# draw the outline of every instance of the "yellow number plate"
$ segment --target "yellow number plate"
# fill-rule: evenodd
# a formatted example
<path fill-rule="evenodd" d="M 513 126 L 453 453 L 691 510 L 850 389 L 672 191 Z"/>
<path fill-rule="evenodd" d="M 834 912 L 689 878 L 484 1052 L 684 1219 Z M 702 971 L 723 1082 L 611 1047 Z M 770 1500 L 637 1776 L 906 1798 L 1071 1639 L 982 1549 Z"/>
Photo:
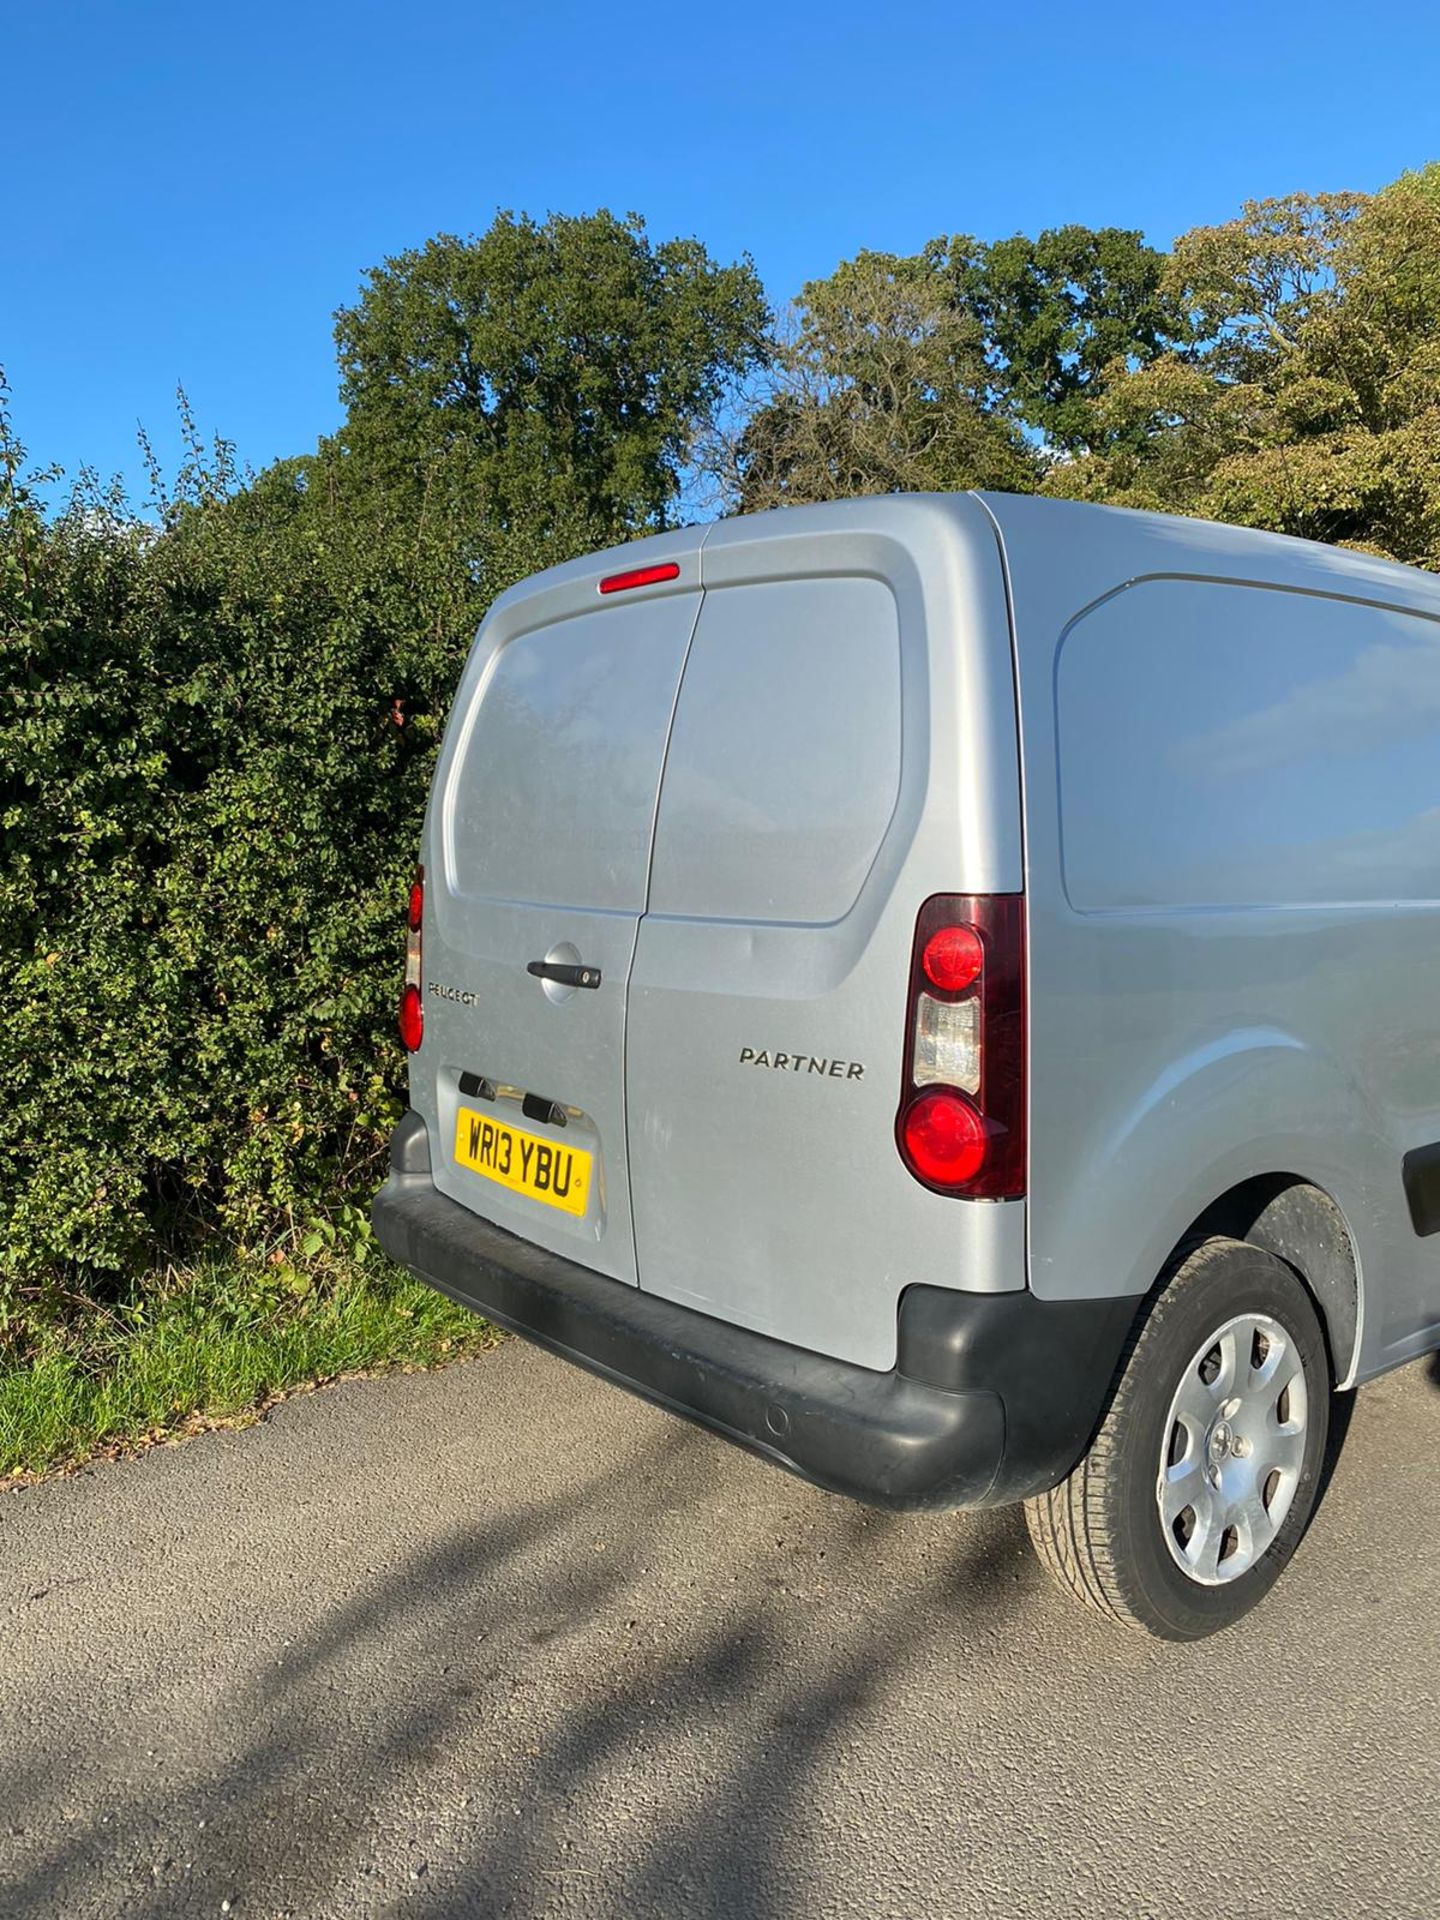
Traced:
<path fill-rule="evenodd" d="M 548 1141 L 462 1106 L 458 1112 L 454 1153 L 458 1163 L 515 1192 L 581 1217 L 587 1211 L 594 1156 L 588 1151 Z"/>

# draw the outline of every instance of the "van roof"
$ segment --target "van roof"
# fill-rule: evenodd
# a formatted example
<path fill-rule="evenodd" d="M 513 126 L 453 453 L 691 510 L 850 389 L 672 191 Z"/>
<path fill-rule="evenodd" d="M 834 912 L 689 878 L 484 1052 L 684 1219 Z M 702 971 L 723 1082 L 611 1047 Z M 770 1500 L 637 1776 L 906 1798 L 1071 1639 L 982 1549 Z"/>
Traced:
<path fill-rule="evenodd" d="M 1273 534 L 1255 526 L 1231 526 L 1227 520 L 1207 520 L 1177 513 L 1151 513 L 1139 507 L 1108 507 L 1077 499 L 1051 499 L 1042 493 L 976 493 L 1004 532 L 1024 526 L 1044 526 L 1068 542 L 1083 531 L 1083 538 L 1156 541 L 1214 559 L 1224 554 L 1245 558 L 1249 576 L 1271 567 L 1288 577 L 1298 568 L 1373 582 L 1383 577 L 1399 588 L 1439 591 L 1440 579 L 1420 566 L 1410 566 L 1350 547 L 1333 547 L 1323 540 L 1301 540 L 1292 534 Z"/>
<path fill-rule="evenodd" d="M 976 492 L 1007 541 L 1044 536 L 1061 561 L 1078 547 L 1100 550 L 1111 563 L 1122 547 L 1145 559 L 1139 570 L 1188 572 L 1354 595 L 1409 601 L 1440 612 L 1440 577 L 1423 569 L 1361 551 L 1279 533 L 1186 516 L 1023 494 Z M 1169 566 L 1159 560 L 1160 551 L 1169 557 Z"/>
<path fill-rule="evenodd" d="M 933 532 L 937 516 L 951 519 L 973 538 L 979 522 L 998 528 L 1013 572 L 1028 566 L 1031 554 L 1052 579 L 1085 600 L 1145 573 L 1199 575 L 1390 601 L 1440 615 L 1440 575 L 1359 551 L 1216 521 L 1042 496 L 978 491 L 877 495 L 768 510 L 655 534 L 545 569 L 505 591 L 494 604 L 497 609 L 542 595 L 550 604 L 532 611 L 540 621 L 574 609 L 578 588 L 588 597 L 605 573 L 676 560 L 684 569 L 678 588 L 703 586 L 705 550 L 782 529 L 798 534 L 881 528 L 904 543 L 908 530 Z"/>

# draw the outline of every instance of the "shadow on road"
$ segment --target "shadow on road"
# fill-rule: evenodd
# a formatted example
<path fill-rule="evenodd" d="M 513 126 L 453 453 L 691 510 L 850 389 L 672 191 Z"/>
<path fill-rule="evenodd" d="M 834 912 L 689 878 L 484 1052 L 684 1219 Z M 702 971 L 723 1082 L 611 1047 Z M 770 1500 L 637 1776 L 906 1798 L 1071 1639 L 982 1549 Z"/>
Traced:
<path fill-rule="evenodd" d="M 7 1882 L 6 1913 L 74 1912 L 101 1856 L 135 1863 L 130 1911 L 152 1920 L 187 1920 L 231 1897 L 236 1920 L 253 1911 L 316 1916 L 410 1905 L 436 1916 L 560 1913 L 777 1920 L 812 1906 L 816 1855 L 836 1833 L 835 1782 L 860 1746 L 884 1745 L 901 1676 L 925 1675 L 942 1717 L 952 1697 L 983 1730 L 988 1706 L 976 1660 L 1017 1677 L 1013 1644 L 1048 1648 L 1036 1700 L 1047 1703 L 1088 1636 L 1106 1636 L 1097 1668 L 1123 1686 L 1163 1664 L 1176 1685 L 1204 1687 L 1215 1656 L 1164 1648 L 1098 1626 L 1048 1593 L 1017 1510 L 918 1520 L 880 1515 L 779 1482 L 706 1435 L 646 1416 L 624 1453 L 549 1496 L 511 1487 L 497 1510 L 440 1536 L 418 1519 L 403 1557 L 368 1578 L 354 1565 L 334 1585 L 343 1600 L 320 1619 L 298 1620 L 275 1665 L 251 1664 L 217 1692 L 215 1754 L 187 1756 L 183 1779 L 150 1778 L 137 1755 L 113 1803 L 56 1829 L 26 1878 Z M 0 1762 L 0 1815 L 40 1829 L 74 1765 L 59 1752 L 47 1771 Z M 934 1779 L 958 1872 L 996 1810 Z M 413 1882 L 395 1878 L 396 1825 L 417 1835 Z M 1122 1728 L 1104 1683 L 1091 1680 L 1078 1723 L 1091 1712 Z M 1354 1397 L 1340 1400 L 1325 1476 L 1335 1476 Z M 392 1532 L 407 1489 L 393 1483 L 376 1490 Z M 923 1758 L 903 1745 L 892 1756 L 897 1793 Z M 593 1895 L 597 1844 L 605 1850 L 603 1899 Z M 416 1781 L 397 1815 L 392 1785 Z M 177 1859 L 157 1870 L 157 1833 Z M 376 1842 L 378 1808 L 390 1840 Z"/>
<path fill-rule="evenodd" d="M 328 1914 L 334 1873 L 350 1873 L 375 1800 L 396 1768 L 481 1753 L 455 1781 L 455 1824 L 470 1833 L 465 1862 L 448 1864 L 441 1885 L 410 1888 L 431 1915 L 526 1912 L 571 1888 L 579 1911 L 587 1863 L 574 1846 L 574 1807 L 644 1751 L 659 1770 L 701 1747 L 692 1792 L 671 1793 L 682 1809 L 672 1821 L 635 1833 L 622 1900 L 608 1887 L 605 1912 L 788 1917 L 803 1903 L 795 1821 L 816 1816 L 824 1766 L 920 1645 L 954 1634 L 956 1610 L 983 1609 L 1003 1632 L 1006 1614 L 1039 1582 L 1018 1512 L 969 1516 L 923 1580 L 880 1615 L 839 1611 L 822 1658 L 816 1658 L 804 1583 L 816 1586 L 815 1605 L 834 1605 L 861 1561 L 884 1555 L 887 1535 L 911 1523 L 823 1499 L 815 1551 L 741 1527 L 697 1568 L 693 1608 L 664 1632 L 641 1631 L 646 1581 L 658 1545 L 697 1504 L 727 1450 L 678 1424 L 633 1456 L 566 1494 L 463 1527 L 435 1545 L 418 1541 L 412 1558 L 291 1644 L 277 1670 L 221 1706 L 225 1724 L 256 1729 L 234 1757 L 184 1784 L 135 1780 L 133 1800 L 78 1825 L 28 1880 L 9 1883 L 7 1912 L 67 1911 L 67 1892 L 101 1853 L 148 1858 L 156 1795 L 164 1795 L 163 1830 L 197 1834 L 195 1868 L 207 1886 L 233 1885 L 238 1920 L 246 1887 L 264 1888 L 262 1911 Z M 563 1712 L 529 1723 L 522 1709 L 539 1661 L 574 1661 L 582 1654 Z M 166 1884 L 147 1870 L 132 1909 L 158 1920 L 187 1920 L 197 1909 L 195 1875 Z M 0 1775 L 0 1797 L 11 1815 L 43 1805 L 47 1783 Z M 725 1769 L 717 1779 L 704 1758 L 704 1729 L 725 1726 Z M 356 1676 L 380 1672 L 384 1681 L 355 1714 L 348 1707 Z M 476 1718 L 491 1721 L 491 1738 L 476 1742 Z M 389 1909 L 394 1882 L 374 1900 Z"/>
<path fill-rule="evenodd" d="M 1356 1404 L 1356 1395 L 1353 1391 L 1335 1394 L 1331 1401 L 1329 1426 L 1324 1459 L 1320 1471 L 1316 1508 L 1311 1520 L 1318 1519 L 1335 1477 L 1353 1421 Z"/>

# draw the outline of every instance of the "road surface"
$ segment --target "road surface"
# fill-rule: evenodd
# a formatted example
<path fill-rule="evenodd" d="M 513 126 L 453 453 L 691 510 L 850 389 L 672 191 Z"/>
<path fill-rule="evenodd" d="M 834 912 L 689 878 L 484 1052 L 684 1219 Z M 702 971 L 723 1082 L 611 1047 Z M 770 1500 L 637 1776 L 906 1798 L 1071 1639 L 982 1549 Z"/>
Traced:
<path fill-rule="evenodd" d="M 1181 1649 L 1108 1628 L 1050 1590 L 1029 1555 L 1018 1513 L 889 1519 L 819 1493 L 517 1342 L 449 1372 L 359 1382 L 290 1401 L 262 1423 L 0 1498 L 0 1914 L 29 1916 L 572 1915 L 598 1920 L 1009 1915 L 1432 1916 L 1440 1912 L 1440 1375 L 1422 1364 L 1361 1394 L 1329 1495 L 1298 1559 L 1260 1613 L 1223 1638 Z"/>

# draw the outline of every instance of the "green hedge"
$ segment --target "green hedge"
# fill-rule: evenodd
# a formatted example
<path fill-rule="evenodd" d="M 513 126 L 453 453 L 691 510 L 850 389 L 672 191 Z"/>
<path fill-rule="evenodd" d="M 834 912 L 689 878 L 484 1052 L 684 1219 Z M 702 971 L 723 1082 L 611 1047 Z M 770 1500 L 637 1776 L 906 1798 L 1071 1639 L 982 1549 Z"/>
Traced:
<path fill-rule="evenodd" d="M 366 1210 L 403 1097 L 404 1064 L 393 1021 L 403 963 L 403 910 L 440 729 L 473 631 L 491 597 L 534 569 L 665 523 L 696 436 L 766 349 L 767 308 L 753 266 L 716 264 L 697 241 L 651 242 L 641 221 L 601 212 L 536 221 L 502 212 L 479 237 L 439 236 L 370 270 L 355 303 L 335 316 L 346 424 L 311 455 L 241 479 L 223 446 L 201 447 L 181 396 L 187 455 L 172 499 L 152 460 L 153 504 L 140 516 L 87 481 L 68 513 L 41 512 L 8 428 L 0 373 L 0 953 L 10 994 L 0 1038 L 0 1367 L 18 1435 L 64 1371 L 89 1382 L 124 1371 L 127 1343 L 148 1339 L 152 1359 L 184 1349 L 145 1330 L 202 1327 L 215 1379 L 224 1374 L 234 1299 L 281 1329 L 304 1322 L 316 1367 L 343 1365 L 357 1306 L 346 1292 L 369 1245 Z M 406 1353 L 399 1276 L 377 1282 L 395 1325 L 375 1349 Z M 12 1438 L 12 1456 L 34 1462 L 63 1443 Z M 82 1448 L 96 1421 L 77 1416 L 64 1449 Z M 175 1408 L 193 1391 L 176 1373 Z"/>
<path fill-rule="evenodd" d="M 402 910 L 440 724 L 481 607 L 475 578 L 447 516 L 391 521 L 364 500 L 318 498 L 314 469 L 278 469 L 231 498 L 227 474 L 191 473 L 187 496 L 156 528 L 93 495 L 47 523 L 17 481 L 14 455 L 0 471 L 0 939 L 9 992 L 0 1045 L 0 1330 L 68 1295 L 118 1293 L 139 1275 L 218 1243 L 244 1258 L 312 1242 L 320 1224 L 353 1217 L 378 1177 L 387 1132 L 401 1108 L 404 1066 L 392 1019 L 403 954 Z"/>

